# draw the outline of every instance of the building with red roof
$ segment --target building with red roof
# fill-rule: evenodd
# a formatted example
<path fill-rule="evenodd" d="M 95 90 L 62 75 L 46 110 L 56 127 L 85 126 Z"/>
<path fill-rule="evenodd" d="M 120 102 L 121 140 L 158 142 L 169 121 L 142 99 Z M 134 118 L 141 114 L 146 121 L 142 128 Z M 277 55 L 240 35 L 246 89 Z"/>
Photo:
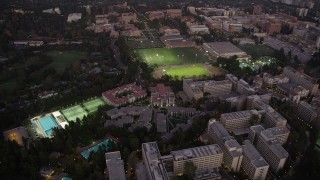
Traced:
<path fill-rule="evenodd" d="M 135 101 L 145 97 L 147 96 L 147 92 L 140 87 L 132 83 L 131 84 L 127 84 L 108 91 L 102 93 L 102 98 L 109 104 L 116 107 L 128 104 L 129 103 L 135 102 Z"/>
<path fill-rule="evenodd" d="M 175 104 L 175 96 L 172 90 L 169 86 L 164 86 L 164 84 L 156 84 L 158 85 L 154 87 L 150 87 L 151 96 L 150 100 L 152 105 L 155 106 L 163 107 L 164 106 L 174 106 Z"/>

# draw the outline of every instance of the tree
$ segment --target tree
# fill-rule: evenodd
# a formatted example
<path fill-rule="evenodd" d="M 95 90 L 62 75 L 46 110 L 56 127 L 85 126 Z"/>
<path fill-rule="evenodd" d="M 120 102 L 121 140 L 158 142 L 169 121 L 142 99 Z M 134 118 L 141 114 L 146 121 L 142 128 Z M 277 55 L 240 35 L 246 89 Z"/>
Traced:
<path fill-rule="evenodd" d="M 196 170 L 197 170 L 197 168 L 192 161 L 186 161 L 184 165 L 184 174 L 188 176 L 186 177 L 191 180 L 192 179 L 194 178 Z"/>
<path fill-rule="evenodd" d="M 251 125 L 255 125 L 259 123 L 260 118 L 259 115 L 255 114 L 254 114 L 250 117 L 249 121 Z"/>

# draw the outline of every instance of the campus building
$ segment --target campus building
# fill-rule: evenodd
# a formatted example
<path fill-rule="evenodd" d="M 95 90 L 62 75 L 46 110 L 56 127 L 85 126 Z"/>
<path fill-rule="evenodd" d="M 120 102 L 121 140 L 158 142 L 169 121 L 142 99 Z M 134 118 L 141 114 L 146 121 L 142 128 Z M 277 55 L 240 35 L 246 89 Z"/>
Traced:
<path fill-rule="evenodd" d="M 197 111 L 196 108 L 192 108 L 178 107 L 174 106 L 176 107 L 167 107 L 167 112 L 168 110 L 167 114 L 168 116 L 177 117 L 189 117 L 194 116 Z"/>
<path fill-rule="evenodd" d="M 289 155 L 287 151 L 283 148 L 277 139 L 272 133 L 271 131 L 266 130 L 261 132 L 257 139 L 257 146 L 256 144 L 257 149 L 268 163 L 270 165 L 270 169 L 275 173 L 277 173 L 283 168 L 286 161 Z"/>
<path fill-rule="evenodd" d="M 159 19 L 157 20 L 164 18 L 165 16 L 164 12 L 160 11 L 148 11 L 150 12 L 146 12 L 146 14 L 149 20 L 154 21 L 152 20 Z"/>
<path fill-rule="evenodd" d="M 124 24 L 129 24 L 131 22 L 135 22 L 137 21 L 137 17 L 136 13 L 122 13 L 121 16 L 121 23 Z"/>
<path fill-rule="evenodd" d="M 316 95 L 317 91 L 318 93 L 319 84 L 311 77 L 290 67 L 285 67 L 283 70 L 283 74 L 289 78 L 290 82 L 294 83 L 303 87 L 309 90 L 310 91 L 310 95 Z"/>
<path fill-rule="evenodd" d="M 205 25 L 200 25 L 196 24 L 194 25 L 190 25 L 189 28 L 189 32 L 191 35 L 200 34 L 209 34 L 209 28 Z"/>
<path fill-rule="evenodd" d="M 290 132 L 290 130 L 286 127 L 275 127 L 266 129 L 262 126 L 261 125 L 257 125 L 255 126 L 251 126 L 248 138 L 252 143 L 256 145 L 257 140 L 260 133 L 265 130 L 271 132 L 275 137 L 281 145 L 283 145 L 287 142 Z"/>
<path fill-rule="evenodd" d="M 108 91 L 102 93 L 102 98 L 109 104 L 116 107 L 124 105 L 130 103 L 135 102 L 135 101 L 145 97 L 147 96 L 147 92 L 140 87 L 132 83 L 131 84 L 127 84 Z"/>
<path fill-rule="evenodd" d="M 257 180 L 263 180 L 265 179 L 269 168 L 269 165 L 266 161 L 251 143 L 250 141 L 246 140 L 245 140 L 243 146 L 242 144 L 243 154 L 242 167 L 250 179 Z"/>
<path fill-rule="evenodd" d="M 230 94 L 232 89 L 232 85 L 231 81 L 227 80 L 218 81 L 210 80 L 212 81 L 207 81 L 203 83 L 203 92 L 207 92 L 214 96 L 218 96 L 228 94 Z"/>
<path fill-rule="evenodd" d="M 166 12 L 165 13 L 167 17 L 172 18 L 181 17 L 182 15 L 182 10 L 180 9 L 168 9 L 164 11 Z"/>
<path fill-rule="evenodd" d="M 155 106 L 161 107 L 166 106 L 174 106 L 175 104 L 175 96 L 172 90 L 169 86 L 164 86 L 164 84 L 158 84 L 154 87 L 150 87 L 151 96 L 150 99 L 152 105 Z"/>
<path fill-rule="evenodd" d="M 214 96 L 218 96 L 223 95 L 230 94 L 232 90 L 232 82 L 228 80 L 217 81 L 213 80 L 201 81 L 194 81 L 191 79 L 184 79 L 183 82 L 183 89 L 184 93 L 188 96 L 189 99 L 193 99 L 197 100 L 202 97 L 203 97 L 203 93 L 210 93 L 210 95 Z"/>
<path fill-rule="evenodd" d="M 198 99 L 203 97 L 203 93 L 201 89 L 201 84 L 199 84 L 195 83 L 192 79 L 183 79 L 183 91 L 191 101 L 193 99 L 198 100 Z"/>
<path fill-rule="evenodd" d="M 196 45 L 195 42 L 189 39 L 188 40 L 185 36 L 179 35 L 171 35 L 167 36 L 165 35 L 161 37 L 160 38 L 161 42 L 168 48 L 183 47 L 194 47 Z"/>
<path fill-rule="evenodd" d="M 169 180 L 168 175 L 163 164 L 161 163 L 160 159 L 161 155 L 156 142 L 150 142 L 146 143 L 143 143 L 142 146 L 142 155 L 144 164 L 147 170 L 148 178 L 148 179 L 153 180 Z"/>
<path fill-rule="evenodd" d="M 203 47 L 208 54 L 214 57 L 220 57 L 229 58 L 233 56 L 243 57 L 247 57 L 248 55 L 243 51 L 229 42 L 214 42 L 210 43 L 205 43 L 204 42 Z"/>
<path fill-rule="evenodd" d="M 212 144 L 210 145 L 197 147 L 185 149 L 174 151 L 171 152 L 172 158 L 173 158 L 174 174 L 175 175 L 183 174 L 185 171 L 185 163 L 188 162 L 193 162 L 193 164 L 197 167 L 197 171 L 202 171 L 209 170 L 211 169 L 220 167 L 222 163 L 223 157 L 223 153 L 218 144 Z"/>
<path fill-rule="evenodd" d="M 282 74 L 281 75 L 273 76 L 271 74 L 265 73 L 263 75 L 263 82 L 268 86 L 273 86 L 278 84 L 287 83 L 289 82 L 289 78 Z"/>
<path fill-rule="evenodd" d="M 243 95 L 251 95 L 255 94 L 255 90 L 252 88 L 250 86 L 247 82 L 242 79 L 241 78 L 238 82 L 237 80 L 237 89 L 236 87 L 237 92 Z"/>
<path fill-rule="evenodd" d="M 109 180 L 125 180 L 124 162 L 121 158 L 121 156 L 120 151 L 114 151 L 116 152 L 111 152 L 105 153 L 106 164 L 107 168 L 107 173 Z"/>
<path fill-rule="evenodd" d="M 223 161 L 224 165 L 228 167 L 234 171 L 237 172 L 241 169 L 240 168 L 242 161 L 243 155 L 242 148 L 238 142 L 236 141 L 234 137 L 230 135 L 220 122 L 218 122 L 214 120 L 210 120 L 208 124 L 208 135 L 214 142 L 218 144 L 223 152 Z"/>
<path fill-rule="evenodd" d="M 276 111 L 272 111 L 274 112 L 266 112 L 264 122 L 267 128 L 268 126 L 268 128 L 275 127 L 285 127 L 287 123 L 287 121 L 281 114 Z"/>
<path fill-rule="evenodd" d="M 236 130 L 248 128 L 251 126 L 250 118 L 254 115 L 258 115 L 259 117 L 259 122 L 260 120 L 260 116 L 257 110 L 247 110 L 245 111 L 240 111 L 228 113 L 221 114 L 220 120 L 222 125 L 224 126 L 226 130 L 230 132 L 230 131 L 234 132 Z"/>
<path fill-rule="evenodd" d="M 223 153 L 219 146 L 220 145 L 215 144 L 173 151 L 168 155 L 161 156 L 156 142 L 148 142 L 142 144 L 142 155 L 144 164 L 147 170 L 148 179 L 153 180 L 168 180 L 172 178 L 177 175 L 185 174 L 185 162 L 192 162 L 197 168 L 195 175 L 195 180 L 212 179 L 220 179 L 221 177 L 217 170 L 221 165 L 223 158 Z"/>
<path fill-rule="evenodd" d="M 302 101 L 298 104 L 297 111 L 297 116 L 302 120 L 308 124 L 314 124 L 318 117 L 320 117 L 320 109 L 311 105 L 304 101 Z"/>

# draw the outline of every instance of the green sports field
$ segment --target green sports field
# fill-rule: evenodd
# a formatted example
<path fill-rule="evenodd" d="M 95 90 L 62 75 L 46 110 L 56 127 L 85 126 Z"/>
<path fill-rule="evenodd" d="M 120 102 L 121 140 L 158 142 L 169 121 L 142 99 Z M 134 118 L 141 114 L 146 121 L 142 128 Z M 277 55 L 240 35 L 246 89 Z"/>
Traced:
<path fill-rule="evenodd" d="M 179 66 L 169 67 L 163 70 L 166 72 L 164 73 L 170 76 L 174 77 L 178 76 L 178 78 L 182 78 L 183 77 L 188 78 L 192 77 L 207 76 L 211 76 L 211 75 L 210 71 L 204 66 L 202 65 L 193 65 L 189 66 Z"/>
<path fill-rule="evenodd" d="M 97 111 L 99 106 L 102 106 L 106 104 L 101 98 L 97 98 L 93 99 L 83 103 L 83 105 L 88 112 L 90 113 L 95 112 Z"/>
<path fill-rule="evenodd" d="M 146 62 L 146 63 L 150 65 L 154 65 L 157 64 L 158 66 L 169 65 L 191 64 L 194 64 L 206 62 L 208 60 L 206 56 L 205 56 L 200 52 L 196 49 L 192 47 L 188 47 L 184 48 L 164 48 L 146 49 L 134 50 L 135 54 L 142 60 Z"/>
<path fill-rule="evenodd" d="M 80 105 L 76 105 L 65 109 L 61 111 L 64 116 L 65 116 L 68 121 L 76 121 L 77 117 L 78 118 L 81 120 L 82 120 L 84 116 L 88 114 L 86 110 Z"/>

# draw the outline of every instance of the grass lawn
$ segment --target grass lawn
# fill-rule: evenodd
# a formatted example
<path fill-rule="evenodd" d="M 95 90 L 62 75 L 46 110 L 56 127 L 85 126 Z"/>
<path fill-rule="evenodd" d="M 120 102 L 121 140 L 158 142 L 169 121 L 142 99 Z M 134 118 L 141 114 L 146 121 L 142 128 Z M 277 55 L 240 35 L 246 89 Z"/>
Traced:
<path fill-rule="evenodd" d="M 83 103 L 83 105 L 88 112 L 90 113 L 95 112 L 97 111 L 99 106 L 102 106 L 106 104 L 101 98 L 97 98 L 93 99 Z"/>
<path fill-rule="evenodd" d="M 273 49 L 266 45 L 239 45 L 238 47 L 244 51 L 248 54 L 252 56 L 259 57 L 266 56 L 270 56 L 274 53 L 274 49 Z"/>
<path fill-rule="evenodd" d="M 149 40 L 149 39 L 147 40 L 132 40 L 126 41 L 126 42 L 129 47 L 129 48 L 133 49 L 137 49 L 154 48 L 159 48 L 164 47 L 163 43 L 158 39 Z"/>
<path fill-rule="evenodd" d="M 68 121 L 76 121 L 77 117 L 78 118 L 81 120 L 82 120 L 84 116 L 88 114 L 86 110 L 80 105 L 77 105 L 64 109 L 61 111 L 64 116 L 65 116 Z"/>
<path fill-rule="evenodd" d="M 150 65 L 154 65 L 156 64 L 160 66 L 167 65 L 191 64 L 193 64 L 205 62 L 209 59 L 200 52 L 196 49 L 192 47 L 187 47 L 185 48 L 164 48 L 148 49 L 144 49 L 136 50 L 134 51 L 140 59 L 144 61 L 148 64 Z"/>
<path fill-rule="evenodd" d="M 188 78 L 196 76 L 196 77 L 201 76 L 210 76 L 212 75 L 208 69 L 204 66 L 200 65 L 192 65 L 188 66 L 183 66 L 169 67 L 165 69 L 164 70 L 166 74 L 173 77 L 178 76 L 178 78 L 182 78 L 183 77 Z"/>
<path fill-rule="evenodd" d="M 45 67 L 52 67 L 56 69 L 57 73 L 63 73 L 66 67 L 67 66 L 73 62 L 78 60 L 83 59 L 87 57 L 86 53 L 77 51 L 50 51 L 45 54 L 52 58 L 53 62 L 47 66 Z"/>

